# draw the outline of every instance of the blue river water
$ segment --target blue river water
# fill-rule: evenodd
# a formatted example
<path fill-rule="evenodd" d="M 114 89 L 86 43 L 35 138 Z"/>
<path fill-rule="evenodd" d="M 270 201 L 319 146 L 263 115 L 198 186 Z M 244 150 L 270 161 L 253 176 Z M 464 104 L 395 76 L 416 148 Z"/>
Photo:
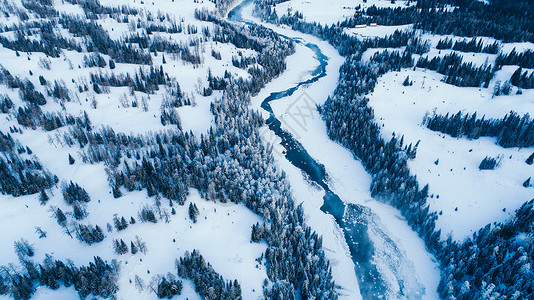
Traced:
<path fill-rule="evenodd" d="M 319 66 L 312 72 L 312 77 L 285 90 L 273 92 L 261 102 L 261 107 L 270 114 L 266 122 L 270 130 L 274 132 L 281 140 L 281 144 L 286 149 L 285 158 L 306 174 L 309 180 L 317 184 L 325 191 L 324 200 L 321 210 L 333 216 L 338 225 L 343 231 L 346 242 L 350 250 L 351 257 L 355 265 L 355 270 L 359 283 L 360 292 L 364 299 L 387 299 L 387 287 L 377 267 L 373 262 L 373 257 L 375 250 L 368 233 L 369 209 L 360 205 L 344 203 L 328 186 L 328 177 L 324 166 L 311 157 L 303 146 L 288 132 L 282 129 L 281 121 L 277 119 L 271 107 L 270 102 L 275 101 L 280 101 L 292 95 L 303 86 L 314 83 L 326 75 L 326 67 L 328 63 L 328 57 L 323 54 L 317 45 L 310 43 L 305 43 L 299 39 L 293 39 L 296 43 L 300 43 L 313 51 L 315 59 L 319 62 Z M 245 0 L 228 14 L 229 20 L 250 25 L 255 24 L 243 18 L 241 9 L 251 4 L 251 0 Z"/>

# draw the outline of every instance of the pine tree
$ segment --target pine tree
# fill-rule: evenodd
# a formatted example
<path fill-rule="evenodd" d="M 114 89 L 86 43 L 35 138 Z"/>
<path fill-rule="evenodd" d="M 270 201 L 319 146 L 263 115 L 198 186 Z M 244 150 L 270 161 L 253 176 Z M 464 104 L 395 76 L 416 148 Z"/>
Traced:
<path fill-rule="evenodd" d="M 189 216 L 191 220 L 195 223 L 197 222 L 197 218 L 199 214 L 199 211 L 195 203 L 190 203 L 188 211 L 189 211 Z"/>
<path fill-rule="evenodd" d="M 39 197 L 39 200 L 42 205 L 45 205 L 49 199 L 49 196 L 47 194 L 44 189 L 41 189 Z"/>
<path fill-rule="evenodd" d="M 410 81 L 409 75 L 408 75 L 403 82 L 403 86 L 409 86 L 413 85 L 412 81 Z"/>
<path fill-rule="evenodd" d="M 254 224 L 253 224 L 252 228 L 251 239 L 252 242 L 260 242 L 263 237 L 263 230 L 262 226 L 258 223 Z"/>
<path fill-rule="evenodd" d="M 527 158 L 526 162 L 528 165 L 532 165 L 534 162 L 534 152 Z"/>
<path fill-rule="evenodd" d="M 115 184 L 112 189 L 112 193 L 114 198 L 116 199 L 121 197 L 122 195 L 122 193 L 118 184 Z"/>
<path fill-rule="evenodd" d="M 57 209 L 55 213 L 56 220 L 59 225 L 63 227 L 67 226 L 66 225 L 66 217 L 60 208 L 57 208 Z"/>
<path fill-rule="evenodd" d="M 124 254 L 128 252 L 128 248 L 125 242 L 121 239 L 120 241 L 116 240 L 114 240 L 114 248 L 116 253 L 120 255 Z"/>
<path fill-rule="evenodd" d="M 131 247 L 130 245 L 131 252 L 132 254 L 136 254 L 138 251 L 138 250 L 134 243 L 133 242 L 132 240 L 131 243 Z"/>
<path fill-rule="evenodd" d="M 71 154 L 68 155 L 69 164 L 72 165 L 75 163 L 75 159 L 71 156 Z"/>

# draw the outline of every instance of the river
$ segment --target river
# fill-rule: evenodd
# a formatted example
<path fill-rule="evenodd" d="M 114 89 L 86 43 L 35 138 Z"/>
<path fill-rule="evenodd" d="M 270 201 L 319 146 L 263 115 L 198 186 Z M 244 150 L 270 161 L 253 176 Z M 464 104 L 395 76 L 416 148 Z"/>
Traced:
<path fill-rule="evenodd" d="M 354 201 L 345 201 L 333 191 L 332 184 L 325 167 L 310 155 L 304 146 L 294 135 L 284 127 L 271 106 L 273 102 L 286 100 L 299 90 L 304 89 L 314 84 L 327 75 L 328 58 L 318 45 L 307 41 L 303 38 L 291 38 L 280 34 L 311 50 L 318 64 L 316 68 L 310 72 L 311 78 L 305 79 L 288 88 L 278 91 L 274 91 L 261 102 L 261 107 L 269 114 L 266 123 L 269 129 L 279 138 L 280 143 L 285 150 L 283 154 L 290 163 L 304 173 L 310 183 L 318 185 L 324 191 L 323 202 L 320 210 L 332 216 L 342 232 L 345 241 L 350 251 L 351 258 L 355 266 L 354 271 L 358 280 L 360 294 L 365 299 L 419 299 L 425 296 L 425 286 L 421 283 L 416 274 L 407 274 L 414 267 L 402 261 L 408 260 L 406 254 L 382 227 L 379 216 L 371 209 Z M 228 13 L 228 20 L 251 25 L 255 22 L 243 16 L 243 9 L 253 4 L 251 0 L 245 0 Z"/>

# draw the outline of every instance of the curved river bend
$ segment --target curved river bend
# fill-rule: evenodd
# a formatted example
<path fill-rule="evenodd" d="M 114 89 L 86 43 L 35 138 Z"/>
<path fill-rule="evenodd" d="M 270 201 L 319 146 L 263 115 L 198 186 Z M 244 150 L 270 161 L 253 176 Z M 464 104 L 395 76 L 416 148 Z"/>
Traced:
<path fill-rule="evenodd" d="M 303 41 L 302 39 L 286 37 L 312 50 L 319 65 L 312 73 L 312 78 L 300 82 L 294 86 L 282 91 L 273 92 L 261 102 L 261 107 L 270 114 L 266 122 L 270 130 L 274 132 L 281 140 L 281 144 L 286 150 L 284 154 L 288 161 L 307 175 L 308 179 L 320 186 L 325 192 L 323 199 L 322 211 L 333 216 L 336 222 L 343 232 L 345 240 L 350 250 L 351 258 L 354 263 L 356 275 L 358 279 L 360 292 L 364 299 L 383 299 L 400 298 L 413 299 L 421 298 L 424 293 L 424 287 L 418 282 L 409 285 L 413 287 L 409 291 L 405 289 L 404 276 L 394 275 L 396 283 L 400 288 L 400 292 L 392 295 L 384 275 L 380 271 L 379 264 L 383 263 L 388 265 L 397 264 L 403 257 L 396 245 L 382 229 L 377 217 L 369 208 L 358 204 L 346 203 L 332 191 L 328 184 L 328 176 L 323 165 L 317 162 L 295 138 L 292 134 L 282 129 L 281 121 L 274 114 L 270 104 L 273 101 L 282 101 L 293 94 L 303 86 L 313 84 L 326 75 L 326 67 L 328 63 L 328 59 L 317 45 Z M 255 23 L 243 18 L 242 13 L 243 8 L 252 4 L 252 0 L 245 0 L 228 14 L 229 20 L 250 25 Z M 381 248 L 386 250 L 386 255 L 375 255 L 375 243 L 380 243 Z M 373 231 L 373 240 L 369 236 L 369 231 Z M 389 262 L 380 262 L 379 259 L 387 259 Z"/>

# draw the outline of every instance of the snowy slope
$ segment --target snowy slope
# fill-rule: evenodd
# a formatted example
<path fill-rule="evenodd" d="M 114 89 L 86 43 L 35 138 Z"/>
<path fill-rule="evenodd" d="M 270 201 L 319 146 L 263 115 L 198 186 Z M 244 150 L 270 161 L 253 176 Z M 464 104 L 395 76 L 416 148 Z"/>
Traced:
<path fill-rule="evenodd" d="M 161 221 L 156 224 L 137 222 L 121 232 L 112 227 L 114 215 L 137 219 L 138 210 L 147 205 L 153 208 L 157 202 L 154 197 L 147 197 L 146 191 L 123 192 L 123 197 L 114 200 L 108 181 L 108 173 L 104 164 L 84 164 L 80 148 L 67 146 L 60 135 L 69 129 L 65 127 L 52 131 L 22 129 L 21 133 L 12 133 L 13 138 L 34 151 L 32 155 L 59 179 L 59 184 L 47 192 L 50 197 L 46 205 L 39 205 L 38 194 L 18 197 L 0 195 L 0 223 L 3 227 L 16 229 L 7 231 L 0 237 L 0 265 L 5 266 L 12 264 L 15 269 L 21 269 L 13 247 L 14 242 L 24 237 L 37 251 L 31 260 L 40 263 L 47 253 L 62 261 L 70 260 L 76 265 L 87 265 L 97 255 L 107 260 L 118 259 L 120 263 L 118 299 L 157 299 L 152 289 L 154 275 L 176 274 L 174 260 L 195 249 L 200 250 L 203 255 L 226 280 L 239 280 L 245 300 L 262 298 L 262 283 L 267 276 L 264 266 L 258 265 L 256 259 L 265 252 L 266 244 L 250 243 L 251 226 L 261 219 L 242 205 L 221 205 L 201 199 L 197 191 L 192 190 L 184 206 L 175 205 L 176 215 L 171 215 L 166 199 L 162 199 L 162 214 L 169 216 L 168 223 Z M 162 102 L 167 90 L 162 85 L 155 95 L 132 91 L 127 87 L 110 87 L 108 93 L 97 94 L 91 90 L 77 93 L 78 85 L 89 82 L 90 73 L 116 74 L 127 73 L 134 76 L 140 65 L 116 63 L 116 69 L 83 66 L 83 53 L 65 51 L 57 58 L 47 57 L 42 53 L 23 53 L 19 56 L 12 50 L 0 46 L 0 64 L 13 75 L 30 80 L 40 92 L 46 95 L 46 86 L 40 85 L 38 77 L 42 75 L 49 82 L 62 81 L 71 92 L 72 101 L 62 103 L 47 96 L 48 104 L 42 107 L 43 112 L 62 111 L 77 117 L 87 112 L 95 131 L 108 126 L 116 132 L 143 134 L 174 129 L 175 125 L 162 126 L 160 120 Z M 214 123 L 209 104 L 223 96 L 219 91 L 205 97 L 198 92 L 208 86 L 208 72 L 221 78 L 227 70 L 233 75 L 250 78 L 247 72 L 232 65 L 232 57 L 240 53 L 244 56 L 255 56 L 257 52 L 247 49 L 237 49 L 234 45 L 217 43 L 207 40 L 201 44 L 202 65 L 198 67 L 170 55 L 165 55 L 165 64 L 161 53 L 151 53 L 155 68 L 162 66 L 165 72 L 180 84 L 183 92 L 193 100 L 193 105 L 174 108 L 179 114 L 184 131 L 192 131 L 197 136 L 207 131 Z M 71 219 L 72 209 L 63 199 L 61 185 L 70 181 L 77 182 L 86 190 L 92 200 L 84 206 L 89 216 L 79 223 L 101 226 L 106 237 L 104 241 L 90 246 L 66 234 L 53 217 L 53 208 L 60 208 Z M 193 15 L 195 8 L 215 9 L 212 2 L 199 3 L 187 0 L 155 0 L 143 4 L 139 1 L 102 1 L 102 5 L 128 5 L 143 9 L 143 13 L 130 20 L 133 24 L 151 13 L 165 12 L 184 25 L 197 26 L 199 34 L 158 34 L 165 39 L 187 42 L 201 36 L 201 28 L 213 29 L 213 24 L 196 20 Z M 109 18 L 96 21 L 110 34 L 111 39 L 120 39 L 134 32 L 128 24 Z M 128 245 L 140 237 L 148 249 L 146 253 L 118 255 L 114 253 L 113 239 L 124 239 Z M 40 287 L 35 294 L 35 299 L 73 299 L 78 293 L 71 287 L 52 291 Z M 83 10 L 79 6 L 56 0 L 58 11 L 84 16 Z M 0 120 L 0 129 L 6 134 L 12 126 L 21 127 L 12 115 L 3 114 Z M 1 93 L 9 96 L 16 106 L 24 106 L 16 91 L 1 85 Z M 188 203 L 196 203 L 200 212 L 198 223 L 193 224 L 188 215 Z M 191 282 L 184 280 L 183 298 L 198 299 Z M 133 281 L 137 274 L 144 283 L 144 289 L 135 288 Z M 48 234 L 45 238 L 39 238 L 35 227 L 39 227 Z M 212 48 L 221 53 L 220 61 L 211 55 Z M 4 25 L 18 20 L 2 17 Z M 67 159 L 70 153 L 76 162 L 70 165 Z M 50 63 L 48 68 L 43 67 L 42 60 Z M 62 34 L 80 40 L 63 30 Z M 144 100 L 147 104 L 146 110 L 140 106 Z M 103 54 L 106 63 L 111 58 Z M 147 72 L 149 66 L 141 66 Z"/>
<path fill-rule="evenodd" d="M 464 138 L 452 138 L 447 135 L 429 130 L 422 123 L 425 116 L 435 114 L 476 113 L 479 117 L 494 118 L 501 118 L 511 111 L 515 111 L 520 115 L 527 114 L 534 115 L 534 90 L 523 90 L 523 95 L 515 95 L 515 90 L 508 96 L 492 97 L 493 87 L 498 80 L 502 82 L 508 80 L 517 67 L 511 66 L 504 66 L 490 83 L 489 88 L 479 88 L 457 87 L 441 82 L 444 76 L 435 72 L 422 69 L 412 70 L 406 69 L 399 72 L 391 72 L 380 77 L 374 92 L 369 95 L 370 105 L 374 108 L 376 121 L 382 125 L 382 136 L 388 140 L 394 132 L 398 136 L 404 135 L 406 144 L 420 142 L 416 158 L 409 163 L 410 168 L 417 177 L 421 185 L 429 184 L 431 197 L 429 202 L 431 210 L 440 213 L 437 224 L 442 231 L 442 237 L 452 236 L 455 240 L 461 240 L 489 223 L 505 220 L 515 210 L 534 196 L 534 191 L 523 187 L 522 183 L 533 174 L 534 169 L 525 163 L 526 158 L 532 153 L 533 149 L 504 148 L 496 144 L 496 138 L 481 138 L 477 140 L 468 140 Z M 495 170 L 479 171 L 478 166 L 485 156 L 502 157 L 501 164 Z M 479 57 L 476 62 L 480 63 L 495 55 L 461 53 L 467 62 L 470 57 Z M 413 86 L 403 86 L 402 83 L 408 75 L 413 82 Z M 437 49 L 431 49 L 430 53 L 423 55 L 437 55 Z M 506 43 L 504 48 L 511 48 Z M 446 54 L 443 49 L 440 55 Z M 434 164 L 438 158 L 440 163 Z M 364 57 L 371 56 L 366 53 Z"/>
<path fill-rule="evenodd" d="M 286 99 L 270 103 L 276 115 L 282 122 L 282 126 L 302 143 L 310 155 L 324 165 L 331 179 L 333 191 L 349 203 L 361 204 L 369 208 L 376 217 L 378 231 L 370 233 L 377 248 L 377 253 L 374 259 L 381 269 L 382 275 L 387 276 L 387 283 L 394 293 L 399 291 L 397 280 L 404 280 L 406 293 L 422 291 L 423 299 L 437 299 L 436 291 L 439 280 L 439 268 L 433 256 L 426 251 L 423 242 L 405 222 L 398 211 L 373 199 L 370 195 L 369 189 L 371 178 L 359 161 L 355 160 L 351 153 L 346 149 L 329 139 L 324 122 L 317 111 L 313 111 L 312 116 L 306 119 L 305 127 L 291 115 L 298 113 L 291 108 L 303 97 L 321 106 L 335 88 L 343 59 L 331 45 L 312 36 L 285 29 L 276 28 L 268 24 L 264 24 L 287 36 L 302 38 L 307 41 L 317 44 L 328 58 L 327 75 L 314 84 L 302 88 Z M 340 297 L 344 299 L 355 299 L 360 297 L 354 275 L 353 263 L 348 258 L 348 249 L 342 232 L 331 217 L 320 210 L 324 194 L 316 187 L 312 186 L 302 173 L 283 156 L 284 150 L 272 132 L 267 129 L 263 136 L 268 143 L 273 144 L 277 160 L 288 175 L 296 198 L 303 203 L 305 210 L 308 215 L 308 223 L 324 236 L 324 245 L 329 249 L 326 253 L 332 263 L 334 279 L 343 287 Z M 309 61 L 310 57 L 304 55 L 306 48 L 297 48 L 297 53 L 288 59 L 288 72 L 268 85 L 264 92 L 253 98 L 253 106 L 259 108 L 262 100 L 269 96 L 267 92 L 271 86 L 276 86 L 277 90 L 282 90 L 303 79 L 301 74 L 291 74 L 292 65 L 308 65 L 312 71 L 314 66 Z M 384 241 L 388 239 L 394 239 L 390 245 Z M 393 244 L 397 249 L 386 248 Z M 299 49 L 304 52 L 300 56 Z"/>
<path fill-rule="evenodd" d="M 275 8 L 279 17 L 289 12 L 293 13 L 297 11 L 303 14 L 305 22 L 317 22 L 324 25 L 330 25 L 342 20 L 353 15 L 358 7 L 365 8 L 372 6 L 381 7 L 389 7 L 406 6 L 405 1 L 396 1 L 393 3 L 389 0 L 369 0 L 365 2 L 362 0 L 293 0 L 279 3 Z"/>

